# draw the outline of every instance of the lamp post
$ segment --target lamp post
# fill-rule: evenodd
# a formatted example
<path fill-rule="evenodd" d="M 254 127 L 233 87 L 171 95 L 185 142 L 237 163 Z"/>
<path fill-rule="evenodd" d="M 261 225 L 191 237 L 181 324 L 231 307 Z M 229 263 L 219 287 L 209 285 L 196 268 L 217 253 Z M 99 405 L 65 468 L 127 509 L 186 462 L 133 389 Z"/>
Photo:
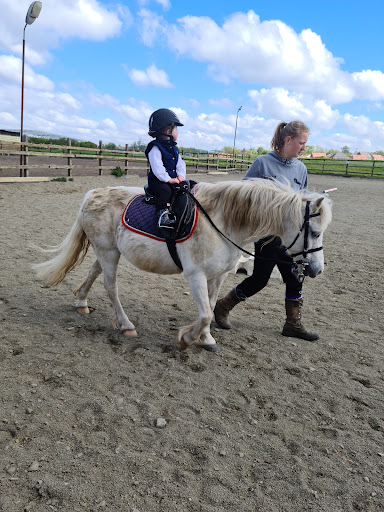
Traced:
<path fill-rule="evenodd" d="M 235 147 L 236 137 L 237 127 L 239 111 L 242 109 L 242 106 L 240 106 L 237 112 L 236 119 L 235 132 L 234 136 L 233 153 L 233 159 L 235 155 Z"/>
<path fill-rule="evenodd" d="M 23 143 L 23 119 L 24 97 L 24 72 L 25 50 L 25 32 L 27 25 L 31 25 L 38 17 L 40 13 L 42 6 L 42 2 L 38 1 L 33 1 L 28 9 L 25 21 L 25 25 L 23 33 L 23 39 L 22 62 L 22 80 L 21 103 L 21 120 L 20 139 Z M 20 157 L 20 165 L 22 165 L 22 154 Z M 19 170 L 22 172 L 22 169 Z"/>

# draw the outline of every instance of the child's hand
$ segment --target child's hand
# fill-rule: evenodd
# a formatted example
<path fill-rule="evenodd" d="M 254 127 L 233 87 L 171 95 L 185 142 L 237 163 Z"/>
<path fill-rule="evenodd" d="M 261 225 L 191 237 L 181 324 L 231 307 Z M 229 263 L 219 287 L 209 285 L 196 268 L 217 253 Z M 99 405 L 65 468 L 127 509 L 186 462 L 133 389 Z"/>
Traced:
<path fill-rule="evenodd" d="M 179 179 L 177 178 L 171 178 L 168 182 L 168 184 L 177 184 L 179 183 Z"/>
<path fill-rule="evenodd" d="M 182 182 L 185 181 L 184 177 L 182 175 L 178 175 L 177 177 L 179 181 L 180 184 Z"/>

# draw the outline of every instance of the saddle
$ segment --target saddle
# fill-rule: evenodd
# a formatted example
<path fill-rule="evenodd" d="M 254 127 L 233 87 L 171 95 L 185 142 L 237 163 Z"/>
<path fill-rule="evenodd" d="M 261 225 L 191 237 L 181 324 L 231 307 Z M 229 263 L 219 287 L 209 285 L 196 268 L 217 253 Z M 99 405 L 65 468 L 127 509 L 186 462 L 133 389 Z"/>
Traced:
<path fill-rule="evenodd" d="M 176 244 L 187 240 L 193 233 L 197 223 L 198 211 L 192 198 L 185 192 L 192 190 L 197 182 L 191 180 L 187 180 L 178 185 L 173 185 L 174 191 L 171 200 L 170 212 L 176 217 L 176 223 L 174 229 L 165 231 L 158 228 L 157 224 L 158 220 L 156 210 L 157 197 L 153 196 L 148 193 L 148 186 L 144 187 L 145 193 L 136 196 L 130 200 L 123 213 L 122 218 L 123 225 L 130 230 L 145 236 L 167 243 L 168 249 L 176 265 L 182 270 L 182 265 L 178 256 L 176 248 Z"/>
<path fill-rule="evenodd" d="M 169 211 L 176 219 L 176 223 L 174 229 L 161 231 L 165 239 L 174 240 L 178 240 L 186 235 L 190 230 L 189 226 L 193 219 L 195 211 L 195 204 L 192 198 L 185 192 L 190 192 L 198 182 L 191 180 L 186 180 L 181 183 L 172 185 L 173 191 Z M 145 198 L 145 203 L 151 205 L 156 205 L 158 201 L 157 197 L 149 192 L 148 184 L 144 186 Z"/>

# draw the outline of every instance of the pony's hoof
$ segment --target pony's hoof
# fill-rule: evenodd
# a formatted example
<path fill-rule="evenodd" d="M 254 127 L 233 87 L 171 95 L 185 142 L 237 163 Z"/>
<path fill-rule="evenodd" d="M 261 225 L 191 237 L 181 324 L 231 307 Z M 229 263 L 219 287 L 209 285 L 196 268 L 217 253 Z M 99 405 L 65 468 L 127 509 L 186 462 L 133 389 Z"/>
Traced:
<path fill-rule="evenodd" d="M 182 351 L 183 349 L 183 351 L 187 349 L 188 348 L 188 344 L 185 342 L 183 338 L 180 339 L 180 346 Z"/>
<path fill-rule="evenodd" d="M 219 346 L 215 344 L 216 345 L 201 345 L 201 349 L 202 348 L 207 351 L 215 353 L 219 353 L 221 350 Z"/>
<path fill-rule="evenodd" d="M 77 307 L 76 309 L 78 313 L 83 314 L 90 314 L 90 310 L 89 310 L 88 306 L 84 307 Z"/>
<path fill-rule="evenodd" d="M 122 331 L 122 334 L 127 337 L 133 337 L 137 336 L 137 331 L 134 329 L 126 329 Z"/>

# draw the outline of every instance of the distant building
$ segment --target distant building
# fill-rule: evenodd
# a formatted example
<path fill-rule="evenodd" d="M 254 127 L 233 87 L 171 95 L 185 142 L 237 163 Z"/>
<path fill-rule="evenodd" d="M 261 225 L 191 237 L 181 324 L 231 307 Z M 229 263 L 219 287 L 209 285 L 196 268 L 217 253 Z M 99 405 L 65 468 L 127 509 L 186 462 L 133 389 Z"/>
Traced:
<path fill-rule="evenodd" d="M 366 160 L 371 160 L 371 154 L 368 152 L 358 152 L 357 155 L 363 156 L 367 157 L 362 159 L 363 160 L 368 159 Z"/>
<path fill-rule="evenodd" d="M 368 159 L 368 156 L 365 154 L 356 154 L 352 155 L 352 160 L 370 160 L 370 156 Z"/>
<path fill-rule="evenodd" d="M 311 153 L 310 157 L 313 158 L 326 158 L 327 156 L 325 152 L 319 153 L 314 153 L 316 152 L 312 153 Z"/>
<path fill-rule="evenodd" d="M 331 158 L 335 160 L 349 160 L 350 156 L 342 152 L 339 152 L 332 155 Z"/>
<path fill-rule="evenodd" d="M 21 131 L 0 129 L 0 143 L 11 142 L 20 142 L 20 132 Z"/>
<path fill-rule="evenodd" d="M 379 154 L 371 154 L 372 159 L 378 161 L 382 161 L 384 160 L 384 156 Z"/>

